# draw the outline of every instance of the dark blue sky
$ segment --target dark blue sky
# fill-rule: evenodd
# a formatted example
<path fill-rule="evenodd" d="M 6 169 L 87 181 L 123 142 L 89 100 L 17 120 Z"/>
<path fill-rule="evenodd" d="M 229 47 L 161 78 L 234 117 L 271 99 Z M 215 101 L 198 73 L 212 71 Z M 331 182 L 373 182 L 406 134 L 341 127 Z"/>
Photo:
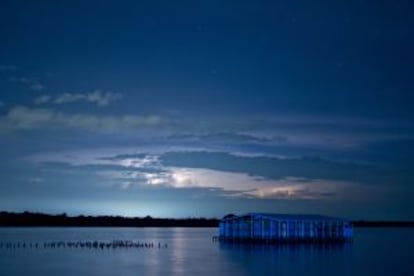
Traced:
<path fill-rule="evenodd" d="M 265 211 L 270 212 L 320 213 L 355 218 L 413 219 L 414 175 L 414 93 L 414 4 L 408 1 L 301 1 L 0 1 L 0 166 L 0 210 L 29 210 L 72 213 L 171 216 L 220 216 L 229 212 Z"/>

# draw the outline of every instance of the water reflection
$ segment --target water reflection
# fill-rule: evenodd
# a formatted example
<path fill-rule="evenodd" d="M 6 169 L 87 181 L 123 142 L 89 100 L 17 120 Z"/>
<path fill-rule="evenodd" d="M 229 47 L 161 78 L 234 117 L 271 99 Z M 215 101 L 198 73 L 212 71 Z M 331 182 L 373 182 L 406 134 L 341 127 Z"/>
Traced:
<path fill-rule="evenodd" d="M 0 228 L 0 240 L 6 243 L 26 242 L 26 248 L 13 249 L 0 248 L 0 275 L 58 275 L 62 276 L 81 275 L 194 275 L 198 276 L 207 275 L 316 275 L 321 276 L 336 275 L 413 275 L 412 248 L 414 248 L 414 229 L 358 229 L 353 243 L 337 244 L 316 244 L 270 245 L 226 243 L 212 242 L 211 237 L 216 234 L 217 229 L 165 228 L 79 228 L 74 229 L 58 228 Z M 57 248 L 53 249 L 40 247 L 27 248 L 27 243 L 62 241 L 87 240 L 92 238 L 96 240 L 109 241 L 115 239 L 138 240 L 154 243 L 154 247 L 143 249 L 95 249 Z M 163 245 L 168 244 L 168 248 L 158 248 L 158 241 Z"/>
<path fill-rule="evenodd" d="M 353 261 L 352 253 L 353 247 L 353 243 L 321 244 L 281 244 L 279 245 L 227 243 L 221 241 L 218 246 L 223 257 L 228 261 L 235 263 L 243 263 L 245 268 L 247 269 L 246 274 L 256 274 L 260 275 L 277 274 L 302 275 L 305 274 L 326 275 L 340 272 L 345 274 L 350 273 L 351 265 Z"/>
<path fill-rule="evenodd" d="M 315 252 L 313 251 L 323 252 L 327 253 L 327 252 L 352 250 L 353 242 L 339 243 L 319 243 L 297 244 L 256 244 L 229 242 L 219 242 L 219 248 L 222 250 L 237 251 L 235 250 L 250 252 L 262 252 L 266 253 L 273 252 L 284 252 L 288 251 L 293 252 Z"/>
<path fill-rule="evenodd" d="M 181 275 L 185 270 L 185 265 L 184 263 L 186 251 L 186 244 L 185 240 L 189 238 L 186 235 L 185 230 L 181 228 L 172 228 L 171 231 L 172 239 L 172 243 L 171 248 L 173 251 L 173 253 L 171 257 L 172 259 L 171 264 L 172 262 L 172 274 L 175 275 Z"/>

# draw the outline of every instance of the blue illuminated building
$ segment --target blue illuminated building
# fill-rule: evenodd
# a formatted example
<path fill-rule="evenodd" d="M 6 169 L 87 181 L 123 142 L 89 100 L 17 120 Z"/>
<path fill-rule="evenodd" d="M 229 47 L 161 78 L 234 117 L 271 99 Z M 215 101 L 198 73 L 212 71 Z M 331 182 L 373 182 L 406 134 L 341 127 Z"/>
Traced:
<path fill-rule="evenodd" d="M 219 240 L 229 241 L 270 242 L 334 242 L 351 240 L 353 235 L 353 230 L 352 225 L 349 221 L 337 218 L 319 215 L 302 215 L 280 214 L 254 213 L 249 213 L 241 216 L 229 215 L 224 217 L 221 221 L 219 227 Z"/>

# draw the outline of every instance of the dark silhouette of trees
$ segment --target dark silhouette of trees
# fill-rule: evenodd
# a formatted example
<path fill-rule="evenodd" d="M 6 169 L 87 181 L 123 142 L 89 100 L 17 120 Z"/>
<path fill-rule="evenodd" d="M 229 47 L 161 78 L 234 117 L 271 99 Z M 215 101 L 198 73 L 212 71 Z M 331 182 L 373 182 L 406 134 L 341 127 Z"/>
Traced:
<path fill-rule="evenodd" d="M 56 215 L 30 212 L 26 211 L 22 213 L 6 212 L 4 211 L 0 213 L 0 227 L 24 226 L 38 226 L 81 227 L 218 227 L 219 219 L 211 218 L 188 218 L 184 219 L 164 218 L 154 218 L 150 216 L 140 217 L 105 216 L 87 216 L 83 215 L 75 216 L 69 216 L 65 213 Z M 414 221 L 369 221 L 359 220 L 352 222 L 354 227 L 414 227 Z M 223 217 L 228 218 L 235 215 L 229 214 Z"/>
<path fill-rule="evenodd" d="M 143 218 L 137 217 L 105 216 L 86 216 L 82 215 L 78 216 L 69 216 L 65 213 L 57 215 L 38 213 L 26 212 L 21 213 L 5 212 L 0 212 L 0 226 L 55 226 L 90 227 L 94 226 L 101 227 L 109 227 L 113 226 L 120 227 L 218 227 L 219 219 L 195 218 L 178 219 L 168 218 L 152 218 L 150 215 Z"/>

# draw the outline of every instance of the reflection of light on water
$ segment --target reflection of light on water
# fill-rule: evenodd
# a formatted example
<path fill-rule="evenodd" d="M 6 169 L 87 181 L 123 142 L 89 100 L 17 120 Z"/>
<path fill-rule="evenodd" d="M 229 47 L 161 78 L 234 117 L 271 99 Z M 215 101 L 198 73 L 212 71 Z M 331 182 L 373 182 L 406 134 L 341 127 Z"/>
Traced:
<path fill-rule="evenodd" d="M 163 264 L 161 260 L 160 251 L 158 248 L 158 242 L 154 242 L 154 248 L 151 249 L 153 250 L 149 250 L 150 252 L 149 260 L 150 264 L 149 267 L 150 275 L 160 275 L 160 269 Z M 155 237 L 159 237 L 159 236 L 158 232 L 161 230 L 158 228 L 150 228 L 152 229 L 147 229 L 151 231 L 151 235 Z"/>
<path fill-rule="evenodd" d="M 353 245 L 353 242 L 324 243 L 292 244 L 256 244 L 224 242 L 220 242 L 218 247 L 222 250 L 233 251 L 259 252 L 284 252 L 288 251 L 295 252 L 333 252 L 346 251 L 352 249 Z"/>
<path fill-rule="evenodd" d="M 171 255 L 172 261 L 172 266 L 173 264 L 172 270 L 174 275 L 184 275 L 182 274 L 186 271 L 185 268 L 185 239 L 187 238 L 184 230 L 180 228 L 172 228 L 171 231 L 172 239 L 172 243 L 169 249 L 169 250 L 173 250 Z"/>
<path fill-rule="evenodd" d="M 268 275 L 287 275 L 291 274 L 298 275 L 331 275 L 338 271 L 345 275 L 352 275 L 353 247 L 352 243 L 322 244 L 248 244 L 220 242 L 219 248 L 224 260 L 239 264 L 242 259 L 246 267 L 254 267 L 257 274 Z M 325 274 L 324 272 L 333 272 Z"/>

